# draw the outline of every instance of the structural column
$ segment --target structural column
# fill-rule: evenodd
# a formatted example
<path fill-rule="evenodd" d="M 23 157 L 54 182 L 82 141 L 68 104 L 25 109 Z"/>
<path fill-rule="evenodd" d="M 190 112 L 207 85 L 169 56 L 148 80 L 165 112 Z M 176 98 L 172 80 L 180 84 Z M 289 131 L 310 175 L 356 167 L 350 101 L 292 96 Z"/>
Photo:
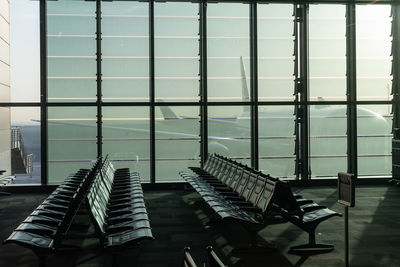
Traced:
<path fill-rule="evenodd" d="M 354 174 L 356 178 L 358 174 L 357 159 L 357 100 L 356 61 L 356 24 L 355 3 L 346 5 L 346 47 L 347 89 L 346 93 L 347 97 L 347 153 L 348 165 L 347 172 Z"/>

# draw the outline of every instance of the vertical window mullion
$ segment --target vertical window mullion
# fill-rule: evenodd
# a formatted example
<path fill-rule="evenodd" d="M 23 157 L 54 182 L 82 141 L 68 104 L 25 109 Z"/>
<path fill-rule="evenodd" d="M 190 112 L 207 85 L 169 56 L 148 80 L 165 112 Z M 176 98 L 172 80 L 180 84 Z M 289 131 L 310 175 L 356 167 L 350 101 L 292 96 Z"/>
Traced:
<path fill-rule="evenodd" d="M 259 156 L 258 143 L 258 104 L 258 50 L 257 43 L 258 39 L 257 30 L 257 2 L 251 2 L 250 5 L 250 72 L 251 80 L 250 85 L 251 109 L 251 166 L 256 169 L 260 168 L 259 167 L 258 160 Z"/>
<path fill-rule="evenodd" d="M 393 4 L 391 13 L 392 19 L 392 52 L 391 50 L 392 58 L 392 89 L 393 101 L 392 110 L 393 118 L 392 131 L 393 135 L 392 148 L 392 177 L 399 179 L 399 169 L 398 165 L 399 161 L 398 155 L 397 142 L 400 138 L 399 134 L 400 122 L 400 72 L 400 32 L 400 5 Z"/>
<path fill-rule="evenodd" d="M 96 3 L 96 56 L 97 72 L 96 76 L 97 90 L 97 95 L 96 93 L 97 99 L 96 101 L 97 105 L 97 158 L 102 157 L 102 127 L 102 66 L 101 33 L 101 0 L 97 0 Z"/>
<path fill-rule="evenodd" d="M 150 0 L 149 3 L 149 80 L 149 86 L 150 108 L 150 179 L 151 183 L 156 183 L 155 154 L 155 68 L 154 39 L 154 0 Z"/>
<path fill-rule="evenodd" d="M 400 5 L 392 5 L 392 80 L 392 84 L 393 106 L 392 110 L 393 114 L 393 129 L 400 128 L 400 79 L 400 35 L 399 30 L 400 32 Z M 396 140 L 400 137 L 396 136 Z"/>
<path fill-rule="evenodd" d="M 295 6 L 295 62 L 295 74 L 296 78 L 295 85 L 295 98 L 296 105 L 295 109 L 296 121 L 296 126 L 295 130 L 296 134 L 296 178 L 300 178 L 304 180 L 309 178 L 311 174 L 309 167 L 309 129 L 308 84 L 309 75 L 308 70 L 308 4 L 302 4 Z"/>
<path fill-rule="evenodd" d="M 305 4 L 301 6 L 302 8 L 302 20 L 300 24 L 300 39 L 301 37 L 300 46 L 300 65 L 301 67 L 300 74 L 302 82 L 301 105 L 302 107 L 302 121 L 301 134 L 302 152 L 301 150 L 302 158 L 302 179 L 309 179 L 311 174 L 309 160 L 309 117 L 308 94 L 308 82 L 309 78 L 308 65 L 308 10 L 308 4 Z"/>
<path fill-rule="evenodd" d="M 47 22 L 46 18 L 47 8 L 46 0 L 40 0 L 40 70 L 41 74 L 40 81 L 40 89 L 41 93 L 40 102 L 41 121 L 40 125 L 41 131 L 41 184 L 44 185 L 48 184 L 48 135 L 47 118 L 48 120 L 47 111 Z"/>
<path fill-rule="evenodd" d="M 348 167 L 347 171 L 354 174 L 356 178 L 358 173 L 357 162 L 357 107 L 356 102 L 357 98 L 356 61 L 356 23 L 355 4 L 347 4 L 346 7 L 346 65 L 347 93 L 346 91 L 347 99 L 347 151 Z"/>
<path fill-rule="evenodd" d="M 207 87 L 207 2 L 200 2 L 199 5 L 199 17 L 200 21 L 199 26 L 200 44 L 199 48 L 200 62 L 200 125 L 200 149 L 201 165 L 202 167 L 207 158 L 208 150 L 208 108 L 207 104 L 208 100 Z"/>

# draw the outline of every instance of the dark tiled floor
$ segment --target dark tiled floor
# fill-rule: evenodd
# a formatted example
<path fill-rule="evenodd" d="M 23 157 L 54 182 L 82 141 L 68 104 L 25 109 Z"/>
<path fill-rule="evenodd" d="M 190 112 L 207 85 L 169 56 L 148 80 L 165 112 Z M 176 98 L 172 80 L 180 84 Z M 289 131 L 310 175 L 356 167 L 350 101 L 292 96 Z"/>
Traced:
<path fill-rule="evenodd" d="M 71 229 L 71 234 L 64 243 L 79 245 L 80 250 L 64 250 L 48 257 L 48 266 L 168 266 L 180 266 L 183 247 L 190 246 L 193 255 L 200 263 L 205 257 L 204 247 L 212 244 L 225 262 L 231 266 L 344 266 L 343 246 L 343 218 L 336 217 L 322 223 L 317 229 L 317 242 L 335 244 L 335 250 L 330 253 L 303 257 L 286 253 L 290 246 L 306 243 L 308 235 L 290 223 L 269 225 L 259 232 L 259 243 L 272 245 L 277 248 L 271 251 L 253 254 L 246 254 L 236 257 L 230 255 L 233 248 L 244 246 L 249 242 L 248 233 L 239 226 L 217 223 L 213 214 L 194 192 L 188 191 L 172 190 L 170 191 L 146 191 L 145 195 L 154 235 L 156 241 L 144 241 L 140 246 L 118 251 L 106 251 L 98 249 L 98 240 L 90 235 L 94 232 L 85 215 L 79 215 L 75 221 L 82 226 Z M 400 187 L 375 187 L 369 186 L 357 188 L 356 208 L 350 209 L 350 266 L 400 266 Z M 45 194 L 14 194 L 10 196 L 0 196 L 0 238 L 5 239 L 12 231 L 46 196 Z M 37 259 L 30 250 L 16 245 L 0 245 L 0 266 L 37 266 Z M 337 211 L 343 212 L 343 207 L 336 203 L 336 190 L 332 187 L 316 187 L 295 190 L 304 196 Z"/>

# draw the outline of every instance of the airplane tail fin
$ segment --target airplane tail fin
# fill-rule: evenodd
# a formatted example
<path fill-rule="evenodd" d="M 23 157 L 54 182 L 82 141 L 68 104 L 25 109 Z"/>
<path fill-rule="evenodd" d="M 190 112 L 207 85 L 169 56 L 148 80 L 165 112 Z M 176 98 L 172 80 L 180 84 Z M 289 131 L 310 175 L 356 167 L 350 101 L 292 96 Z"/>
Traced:
<path fill-rule="evenodd" d="M 164 118 L 165 119 L 177 119 L 179 118 L 172 110 L 169 106 L 159 106 L 161 111 Z M 162 100 L 159 100 L 159 102 L 162 102 Z"/>
<path fill-rule="evenodd" d="M 244 64 L 242 56 L 240 56 L 240 63 L 241 73 L 242 91 L 242 100 L 245 101 L 249 101 L 250 99 L 249 92 L 247 84 L 246 75 Z M 248 106 L 244 106 L 243 109 L 244 112 L 246 112 L 250 111 L 250 107 Z"/>

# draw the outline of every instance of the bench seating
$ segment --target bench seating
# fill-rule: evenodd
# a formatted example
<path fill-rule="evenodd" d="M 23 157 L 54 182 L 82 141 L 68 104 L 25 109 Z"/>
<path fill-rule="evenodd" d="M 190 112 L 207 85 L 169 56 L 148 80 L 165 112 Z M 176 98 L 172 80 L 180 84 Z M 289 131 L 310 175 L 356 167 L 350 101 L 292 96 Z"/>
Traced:
<path fill-rule="evenodd" d="M 10 184 L 14 184 L 13 183 L 16 177 L 14 176 L 5 176 L 7 177 L 0 178 L 0 195 L 10 195 L 10 193 L 8 192 L 2 192 L 1 189 L 2 191 L 4 187 Z M 3 173 L 6 171 L 1 171 L 0 170 L 0 174 L 4 174 Z M 2 172 L 4 172 L 2 173 L 1 172 Z"/>
<path fill-rule="evenodd" d="M 259 172 L 237 162 L 219 155 L 214 154 L 209 156 L 203 168 L 194 167 L 190 167 L 192 173 L 182 172 L 180 174 L 201 196 L 212 209 L 224 220 L 228 220 L 255 225 L 259 225 L 260 229 L 266 225 L 269 217 L 277 215 L 294 224 L 309 234 L 309 244 L 293 247 L 289 250 L 294 253 L 311 251 L 316 252 L 333 250 L 333 246 L 329 245 L 316 244 L 315 239 L 315 230 L 318 224 L 334 216 L 340 216 L 342 215 L 303 197 L 292 192 L 289 183 Z M 255 238 L 256 230 L 253 230 L 253 241 Z"/>
<path fill-rule="evenodd" d="M 107 159 L 96 174 L 93 184 L 86 198 L 87 206 L 97 234 L 99 236 L 101 246 L 105 248 L 121 247 L 136 243 L 144 239 L 154 239 L 151 229 L 150 224 L 145 205 L 143 193 L 138 173 L 129 173 L 129 169 L 119 169 L 115 170 L 112 164 Z"/>
<path fill-rule="evenodd" d="M 220 259 L 212 247 L 213 246 L 209 246 L 206 248 L 207 254 L 207 258 L 208 264 L 204 263 L 203 263 L 199 266 L 219 267 L 226 267 L 226 266 Z M 183 256 L 182 267 L 196 267 L 198 266 L 191 255 L 189 247 L 185 247 L 184 250 Z"/>
<path fill-rule="evenodd" d="M 322 222 L 334 216 L 342 216 L 342 215 L 326 207 L 313 202 L 307 201 L 299 202 L 296 198 L 291 189 L 289 184 L 279 181 L 278 184 L 278 196 L 274 205 L 274 206 L 282 217 L 307 232 L 309 236 L 309 240 L 308 244 L 291 247 L 289 253 L 296 253 L 319 252 L 327 252 L 332 251 L 334 247 L 333 245 L 321 244 L 316 244 L 315 231 L 316 227 Z"/>
<path fill-rule="evenodd" d="M 20 224 L 4 242 L 5 244 L 14 243 L 30 249 L 37 255 L 42 262 L 49 253 L 60 247 L 63 239 L 68 230 L 79 207 L 82 202 L 93 179 L 95 172 L 99 165 L 100 161 L 99 159 L 90 170 L 80 170 L 75 174 L 70 176 L 60 185 Z"/>
<path fill-rule="evenodd" d="M 211 156 L 204 170 L 196 168 L 191 168 L 195 173 L 180 172 L 180 174 L 201 196 L 205 201 L 223 221 L 238 223 L 251 232 L 251 244 L 253 248 L 256 244 L 258 230 L 264 228 L 267 220 L 266 219 L 270 214 L 276 194 L 275 190 L 276 182 L 274 178 L 269 179 L 264 175 L 238 163 L 215 156 Z"/>

